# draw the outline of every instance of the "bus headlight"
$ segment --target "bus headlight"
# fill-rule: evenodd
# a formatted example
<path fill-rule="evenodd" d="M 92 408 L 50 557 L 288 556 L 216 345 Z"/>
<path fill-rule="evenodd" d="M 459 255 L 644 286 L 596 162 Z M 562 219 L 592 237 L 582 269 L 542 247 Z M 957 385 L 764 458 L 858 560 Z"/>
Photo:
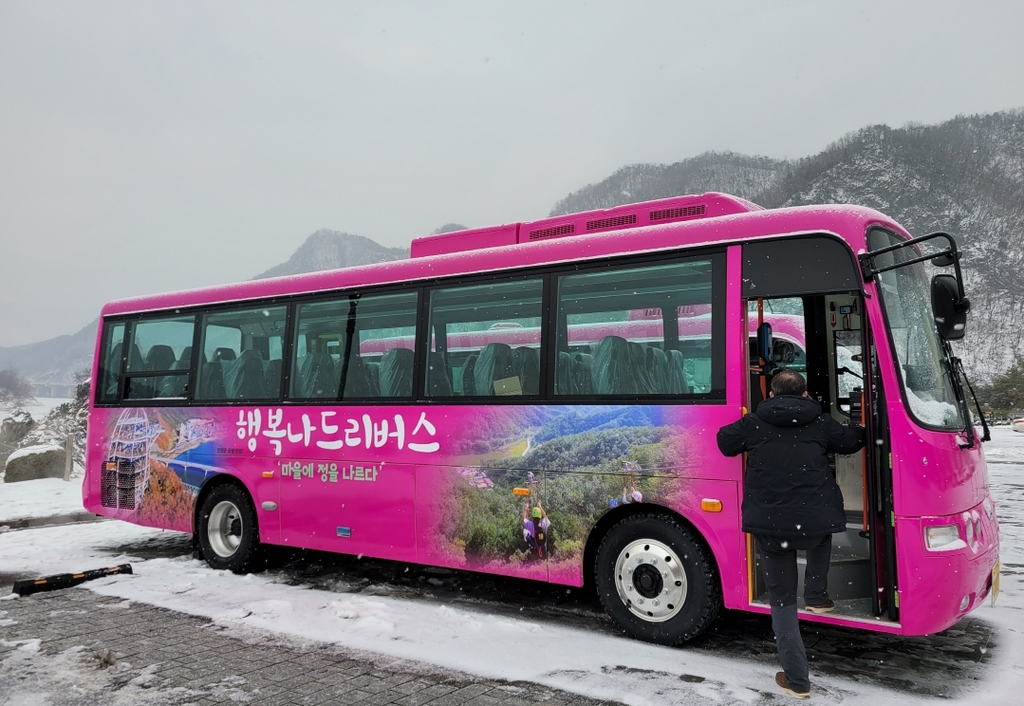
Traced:
<path fill-rule="evenodd" d="M 929 526 L 925 528 L 925 538 L 927 549 L 934 551 L 942 551 L 960 548 L 967 545 L 961 540 L 958 526 L 955 523 L 950 525 L 939 525 Z"/>
<path fill-rule="evenodd" d="M 966 541 L 968 545 L 973 545 L 975 540 L 975 528 L 974 523 L 972 518 L 968 518 L 965 523 L 966 529 Z"/>

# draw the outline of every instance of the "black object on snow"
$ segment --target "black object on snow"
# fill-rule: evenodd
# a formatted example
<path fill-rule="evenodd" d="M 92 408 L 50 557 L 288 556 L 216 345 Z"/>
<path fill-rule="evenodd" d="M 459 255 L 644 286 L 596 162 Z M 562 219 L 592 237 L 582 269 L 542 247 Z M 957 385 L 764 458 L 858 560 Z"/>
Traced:
<path fill-rule="evenodd" d="M 20 596 L 24 596 L 40 592 L 55 590 L 71 587 L 82 583 L 86 581 L 110 575 L 121 574 L 133 574 L 130 563 L 118 566 L 72 574 L 68 573 L 54 575 L 37 579 L 28 579 L 16 581 L 13 586 L 12 592 Z"/>

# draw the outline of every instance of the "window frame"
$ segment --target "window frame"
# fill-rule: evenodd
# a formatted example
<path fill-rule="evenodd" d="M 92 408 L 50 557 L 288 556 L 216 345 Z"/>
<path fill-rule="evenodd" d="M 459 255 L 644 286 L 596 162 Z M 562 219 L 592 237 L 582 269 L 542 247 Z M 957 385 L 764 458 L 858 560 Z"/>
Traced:
<path fill-rule="evenodd" d="M 188 394 L 183 398 L 151 398 L 132 400 L 125 397 L 124 369 L 127 352 L 122 351 L 116 400 L 100 400 L 98 385 L 91 396 L 95 407 L 230 407 L 251 404 L 289 406 L 398 406 L 407 405 L 598 404 L 622 404 L 628 402 L 645 402 L 649 404 L 724 404 L 728 385 L 725 368 L 727 285 L 727 247 L 737 244 L 730 241 L 696 248 L 682 247 L 658 252 L 617 254 L 580 262 L 541 264 L 502 270 L 329 290 L 164 309 L 102 318 L 103 337 L 119 323 L 125 324 L 124 340 L 128 340 L 130 322 L 175 315 L 196 315 L 193 351 L 199 351 L 206 315 L 266 307 L 285 306 L 285 325 L 282 343 L 282 375 L 276 396 L 258 400 L 195 400 L 200 355 L 193 355 L 190 362 Z M 639 395 L 555 395 L 556 341 L 557 282 L 559 277 L 620 268 L 666 265 L 694 260 L 711 260 L 712 311 L 720 314 L 712 317 L 711 340 L 712 388 L 706 393 Z M 539 394 L 484 397 L 428 397 L 425 390 L 430 294 L 432 290 L 509 281 L 517 279 L 542 279 L 540 364 Z M 413 396 L 405 398 L 330 399 L 302 399 L 289 397 L 299 305 L 353 296 L 379 296 L 397 293 L 415 293 L 417 298 L 413 356 Z"/>
<path fill-rule="evenodd" d="M 653 257 L 619 258 L 594 264 L 584 263 L 570 270 L 554 271 L 550 304 L 552 316 L 561 316 L 558 284 L 562 277 L 584 275 L 612 269 L 638 269 L 646 267 L 662 267 L 696 261 L 708 260 L 711 270 L 710 286 L 711 298 L 710 303 L 712 314 L 709 340 L 711 347 L 711 387 L 707 392 L 619 394 L 555 394 L 556 355 L 558 350 L 553 344 L 549 359 L 551 391 L 546 399 L 558 403 L 578 404 L 584 401 L 610 404 L 643 401 L 653 404 L 704 403 L 725 403 L 728 382 L 725 367 L 726 337 L 725 314 L 727 300 L 726 273 L 727 262 L 725 246 L 690 250 L 676 250 Z M 674 336 L 665 335 L 671 330 L 663 310 L 661 320 L 663 331 L 663 345 L 667 345 L 674 339 L 675 345 L 679 345 L 678 332 Z M 556 329 L 552 338 L 559 338 L 568 330 L 567 325 Z M 673 319 L 678 330 L 678 314 Z"/>
<path fill-rule="evenodd" d="M 531 269 L 490 273 L 484 278 L 478 277 L 440 280 L 423 288 L 423 313 L 416 347 L 418 351 L 422 350 L 421 363 L 417 371 L 422 379 L 420 386 L 416 388 L 417 399 L 438 404 L 458 403 L 471 404 L 513 403 L 523 400 L 532 402 L 549 401 L 549 356 L 545 354 L 550 345 L 550 291 L 552 279 L 552 273 Z M 540 370 L 537 393 L 514 395 L 432 396 L 426 390 L 427 374 L 426 367 L 431 349 L 432 330 L 430 316 L 433 293 L 445 290 L 478 287 L 517 281 L 521 282 L 540 281 L 540 325 L 539 358 Z M 445 331 L 445 340 L 449 336 Z"/>

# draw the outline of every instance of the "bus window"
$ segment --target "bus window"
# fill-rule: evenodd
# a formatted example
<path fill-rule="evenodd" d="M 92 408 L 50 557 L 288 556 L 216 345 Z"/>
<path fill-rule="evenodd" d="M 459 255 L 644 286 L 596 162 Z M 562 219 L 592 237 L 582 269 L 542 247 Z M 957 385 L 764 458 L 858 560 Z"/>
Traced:
<path fill-rule="evenodd" d="M 558 320 L 565 330 L 559 330 L 555 390 L 558 395 L 681 395 L 711 391 L 712 325 L 712 261 L 707 259 L 626 269 L 602 270 L 590 273 L 562 276 L 558 285 Z"/>
<path fill-rule="evenodd" d="M 279 397 L 281 384 L 281 339 L 285 330 L 286 310 L 283 306 L 257 308 L 203 315 L 200 359 L 196 362 L 199 375 L 195 399 L 212 401 L 235 399 L 275 399 Z"/>
<path fill-rule="evenodd" d="M 430 301 L 430 333 L 432 337 L 426 362 L 426 397 L 473 397 L 538 395 L 542 371 L 540 355 L 543 280 L 534 279 L 433 290 Z"/>
<path fill-rule="evenodd" d="M 122 359 L 125 323 L 117 323 L 112 325 L 108 323 L 104 327 L 104 335 L 101 352 L 99 368 L 99 381 L 96 398 L 98 403 L 113 403 L 117 401 Z"/>
<path fill-rule="evenodd" d="M 129 355 L 126 362 L 126 378 L 125 399 L 173 398 L 184 399 L 188 390 L 191 353 L 195 323 L 195 316 L 178 316 L 143 320 L 135 322 L 130 326 L 129 341 Z"/>
<path fill-rule="evenodd" d="M 412 348 L 415 329 L 417 302 L 417 293 L 374 296 L 351 295 L 339 299 L 299 305 L 291 377 L 290 397 L 294 399 L 362 399 L 411 397 L 412 393 Z"/>

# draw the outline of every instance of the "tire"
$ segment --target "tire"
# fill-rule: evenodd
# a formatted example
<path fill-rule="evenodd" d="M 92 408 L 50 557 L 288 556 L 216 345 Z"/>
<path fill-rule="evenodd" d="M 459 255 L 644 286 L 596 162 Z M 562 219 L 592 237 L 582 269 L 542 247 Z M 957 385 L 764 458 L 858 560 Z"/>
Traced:
<path fill-rule="evenodd" d="M 212 568 L 220 570 L 226 569 L 236 573 L 247 573 L 257 569 L 260 552 L 258 525 L 255 510 L 248 493 L 238 485 L 232 483 L 217 486 L 204 499 L 198 518 L 198 541 L 203 557 Z"/>
<path fill-rule="evenodd" d="M 600 543 L 595 564 L 595 582 L 603 606 L 614 622 L 633 638 L 665 645 L 677 645 L 695 638 L 707 628 L 717 615 L 722 603 L 721 588 L 716 568 L 708 550 L 694 536 L 693 532 L 668 516 L 638 514 L 624 519 L 612 527 Z"/>

